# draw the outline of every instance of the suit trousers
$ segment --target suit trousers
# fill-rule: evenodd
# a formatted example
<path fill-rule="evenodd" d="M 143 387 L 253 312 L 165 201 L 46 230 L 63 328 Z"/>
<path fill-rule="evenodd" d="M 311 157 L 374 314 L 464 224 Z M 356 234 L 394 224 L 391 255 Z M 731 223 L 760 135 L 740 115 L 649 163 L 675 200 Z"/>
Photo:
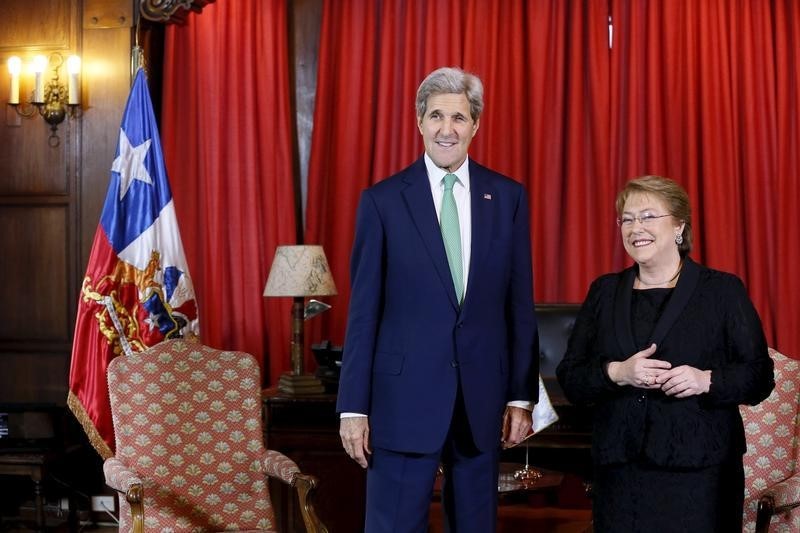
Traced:
<path fill-rule="evenodd" d="M 464 402 L 459 388 L 449 431 L 442 448 L 435 453 L 408 453 L 379 448 L 373 450 L 367 474 L 367 503 L 365 533 L 424 533 L 428 527 L 428 517 L 435 480 L 440 463 L 443 469 L 442 501 L 446 519 L 446 530 L 451 533 L 491 533 L 496 530 L 497 514 L 497 487 L 499 471 L 500 431 L 498 426 L 498 447 L 483 453 L 475 447 L 464 407 Z"/>

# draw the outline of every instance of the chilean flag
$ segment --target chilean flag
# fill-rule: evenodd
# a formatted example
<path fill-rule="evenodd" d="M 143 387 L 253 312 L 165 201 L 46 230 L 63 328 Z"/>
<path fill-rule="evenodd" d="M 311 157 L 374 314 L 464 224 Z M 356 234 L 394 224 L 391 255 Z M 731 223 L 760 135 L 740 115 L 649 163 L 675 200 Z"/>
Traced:
<path fill-rule="evenodd" d="M 200 332 L 194 292 L 184 254 L 165 166 L 155 117 L 144 71 L 140 68 L 136 75 L 122 120 L 117 151 L 111 167 L 111 180 L 80 292 L 70 370 L 68 405 L 83 427 L 93 446 L 104 459 L 114 454 L 114 436 L 106 377 L 107 364 L 115 357 L 143 350 L 168 338 L 195 336 Z"/>

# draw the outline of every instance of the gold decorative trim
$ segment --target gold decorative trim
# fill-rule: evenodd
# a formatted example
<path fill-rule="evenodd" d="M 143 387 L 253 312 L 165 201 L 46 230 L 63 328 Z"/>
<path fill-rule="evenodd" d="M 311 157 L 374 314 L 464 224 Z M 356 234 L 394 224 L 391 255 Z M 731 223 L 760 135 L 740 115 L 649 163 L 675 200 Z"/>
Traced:
<path fill-rule="evenodd" d="M 70 391 L 68 395 L 67 403 L 69 408 L 78 421 L 81 425 L 89 440 L 93 447 L 103 460 L 113 457 L 114 453 L 100 435 L 83 406 L 79 398 Z"/>

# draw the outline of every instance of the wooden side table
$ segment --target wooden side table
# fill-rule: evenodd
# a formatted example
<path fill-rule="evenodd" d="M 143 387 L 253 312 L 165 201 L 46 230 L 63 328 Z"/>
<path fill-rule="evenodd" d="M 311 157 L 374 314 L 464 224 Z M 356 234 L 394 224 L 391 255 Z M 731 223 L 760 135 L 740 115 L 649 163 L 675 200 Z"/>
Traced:
<path fill-rule="evenodd" d="M 41 482 L 44 477 L 46 467 L 50 461 L 47 453 L 24 453 L 4 452 L 0 454 L 0 474 L 16 476 L 23 476 L 28 477 L 32 480 L 34 488 L 34 498 L 36 510 L 36 531 L 44 531 L 45 525 L 44 499 Z"/>
<path fill-rule="evenodd" d="M 26 452 L 9 450 L 11 451 L 0 451 L 0 474 L 5 475 L 27 477 L 32 480 L 36 513 L 35 521 L 36 531 L 45 532 L 45 519 L 44 498 L 42 482 L 48 470 L 54 462 L 60 460 L 64 454 L 57 451 Z M 77 531 L 77 516 L 74 502 L 70 501 L 68 522 L 70 531 Z"/>

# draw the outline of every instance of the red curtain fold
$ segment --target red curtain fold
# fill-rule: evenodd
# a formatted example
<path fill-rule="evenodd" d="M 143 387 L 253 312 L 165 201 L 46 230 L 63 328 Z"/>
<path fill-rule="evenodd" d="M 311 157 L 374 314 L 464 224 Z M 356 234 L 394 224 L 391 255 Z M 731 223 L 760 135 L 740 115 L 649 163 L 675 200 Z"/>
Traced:
<path fill-rule="evenodd" d="M 274 382 L 282 371 L 289 370 L 290 299 L 263 298 L 262 294 L 277 244 L 296 243 L 294 205 L 288 40 L 286 6 L 282 0 L 216 2 L 207 6 L 201 15 L 187 17 L 185 26 L 170 25 L 166 28 L 162 117 L 163 147 L 189 266 L 195 283 L 203 342 L 218 348 L 244 350 L 261 359 L 265 382 Z"/>
<path fill-rule="evenodd" d="M 797 272 L 800 261 L 800 243 L 795 216 L 800 198 L 800 4 L 794 0 L 783 0 L 775 2 L 774 18 L 775 46 L 775 71 L 776 75 L 775 92 L 777 112 L 777 162 L 773 197 L 775 201 L 769 207 L 775 233 L 765 237 L 773 243 L 775 269 L 768 272 L 772 287 L 769 299 L 759 307 L 770 306 L 775 312 L 774 324 L 771 340 L 793 357 L 800 357 L 800 304 L 800 277 Z"/>

